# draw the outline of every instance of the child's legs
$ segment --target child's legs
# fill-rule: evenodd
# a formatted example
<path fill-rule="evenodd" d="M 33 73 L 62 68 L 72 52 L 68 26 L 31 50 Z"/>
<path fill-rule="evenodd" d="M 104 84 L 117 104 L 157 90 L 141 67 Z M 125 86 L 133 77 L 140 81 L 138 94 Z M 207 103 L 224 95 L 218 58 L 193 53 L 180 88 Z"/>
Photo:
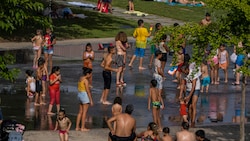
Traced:
<path fill-rule="evenodd" d="M 120 84 L 121 73 L 122 71 L 122 67 L 118 67 L 118 72 L 116 74 L 116 84 Z"/>
<path fill-rule="evenodd" d="M 35 50 L 33 51 L 34 53 L 33 66 L 34 67 L 36 67 L 38 58 L 38 50 Z"/>
<path fill-rule="evenodd" d="M 162 129 L 160 115 L 160 109 L 158 107 L 156 113 L 157 122 L 156 122 L 159 127 L 159 129 Z"/>
<path fill-rule="evenodd" d="M 50 55 L 46 52 L 45 54 L 44 52 L 45 65 L 48 66 L 48 62 L 49 58 L 48 56 Z"/>
<path fill-rule="evenodd" d="M 184 122 L 188 122 L 187 118 L 188 116 L 187 115 L 183 115 L 182 117 Z"/>
<path fill-rule="evenodd" d="M 38 60 L 41 56 L 41 51 L 42 53 L 41 48 L 41 46 L 37 52 L 37 62 Z M 37 64 L 36 63 L 36 65 L 37 65 Z"/>
<path fill-rule="evenodd" d="M 225 80 L 226 83 L 228 80 L 228 71 L 226 67 L 224 70 L 223 68 Z"/>
<path fill-rule="evenodd" d="M 157 123 L 157 116 L 158 112 L 157 114 L 157 108 L 154 108 L 153 106 L 152 110 L 153 122 Z"/>
<path fill-rule="evenodd" d="M 161 61 L 161 65 L 163 73 L 164 73 L 165 65 L 166 65 L 166 61 Z"/>
<path fill-rule="evenodd" d="M 60 89 L 59 89 L 55 91 L 55 100 L 57 109 L 57 113 L 59 113 L 60 107 Z"/>
<path fill-rule="evenodd" d="M 35 99 L 35 104 L 38 104 L 38 101 L 40 97 L 40 92 L 36 92 Z"/>
<path fill-rule="evenodd" d="M 90 104 L 83 104 L 82 113 L 81 126 L 82 129 L 85 129 L 85 122 L 88 109 L 89 105 Z"/>
<path fill-rule="evenodd" d="M 49 70 L 51 70 L 49 72 L 53 71 L 52 70 L 52 55 L 54 54 L 49 54 L 48 58 L 49 56 L 49 68 L 50 66 Z"/>
<path fill-rule="evenodd" d="M 60 141 L 65 141 L 65 137 L 64 139 L 65 136 L 64 135 L 66 134 L 60 133 L 59 132 Z"/>
<path fill-rule="evenodd" d="M 122 67 L 122 70 L 120 76 L 120 82 L 124 82 L 124 71 L 125 67 Z"/>
<path fill-rule="evenodd" d="M 103 102 L 107 102 L 107 98 L 109 91 L 109 89 L 105 89 L 104 91 Z"/>
<path fill-rule="evenodd" d="M 68 132 L 64 134 L 64 137 L 65 141 L 68 141 L 69 136 Z"/>
<path fill-rule="evenodd" d="M 90 74 L 89 83 L 91 87 L 92 85 L 93 73 Z"/>
<path fill-rule="evenodd" d="M 143 58 L 145 54 L 145 49 L 141 48 L 139 48 L 139 57 L 140 55 L 139 67 L 142 67 L 143 65 Z"/>
<path fill-rule="evenodd" d="M 209 86 L 208 84 L 206 87 L 206 92 L 208 92 Z"/>
<path fill-rule="evenodd" d="M 133 66 L 132 65 L 137 56 L 141 56 L 139 55 L 140 53 L 140 48 L 136 48 L 135 51 L 135 52 L 129 64 L 129 66 Z"/>

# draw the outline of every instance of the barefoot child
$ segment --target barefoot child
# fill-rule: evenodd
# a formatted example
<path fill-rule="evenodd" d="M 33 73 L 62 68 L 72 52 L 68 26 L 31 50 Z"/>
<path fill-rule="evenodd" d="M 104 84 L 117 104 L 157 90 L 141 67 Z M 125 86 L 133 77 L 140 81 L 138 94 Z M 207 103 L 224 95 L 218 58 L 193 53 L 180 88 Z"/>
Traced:
<path fill-rule="evenodd" d="M 33 98 L 33 96 L 35 95 L 36 87 L 35 81 L 36 82 L 33 76 L 32 77 L 33 71 L 29 70 L 26 70 L 26 78 L 27 76 L 26 80 L 27 88 L 26 86 L 26 91 L 27 97 L 32 98 Z"/>
<path fill-rule="evenodd" d="M 112 115 L 115 116 L 122 113 L 122 99 L 120 97 L 116 97 L 114 100 L 114 102 L 112 108 Z M 113 125 L 114 123 L 114 130 L 116 130 L 116 121 L 114 121 Z"/>
<path fill-rule="evenodd" d="M 155 80 L 151 80 L 150 91 L 150 93 L 148 99 L 148 110 L 150 110 L 151 108 L 151 104 L 152 102 L 152 112 L 153 120 L 158 126 L 160 131 L 161 129 L 162 131 L 161 125 L 160 112 L 160 108 L 164 108 L 164 104 L 161 96 L 158 92 L 157 87 L 156 89 L 157 83 L 157 81 Z"/>
<path fill-rule="evenodd" d="M 83 67 L 84 67 L 88 68 L 93 69 L 92 61 L 93 63 L 95 56 L 93 49 L 92 51 L 92 47 L 91 43 L 87 43 L 86 46 L 85 50 L 83 54 Z M 92 73 L 89 79 L 89 84 L 90 88 L 92 88 Z"/>
<path fill-rule="evenodd" d="M 65 112 L 66 111 L 61 109 L 59 112 L 58 117 L 56 121 L 55 130 L 54 128 L 55 132 L 59 127 L 59 133 L 60 141 L 68 141 L 69 135 L 69 131 L 72 124 L 70 119 L 67 116 L 66 118 Z"/>
<path fill-rule="evenodd" d="M 187 102 L 183 99 L 185 98 L 181 98 L 180 101 L 180 115 L 182 116 L 183 122 L 188 122 L 187 117 L 188 119 L 187 108 Z"/>
<path fill-rule="evenodd" d="M 155 54 L 156 56 L 155 60 L 154 61 L 154 67 L 155 67 L 153 76 L 154 78 L 157 82 L 157 87 L 159 95 L 161 95 L 163 87 L 163 78 L 165 77 L 162 69 L 161 64 L 160 58 L 162 57 L 162 54 L 160 50 L 157 50 Z"/>
<path fill-rule="evenodd" d="M 36 29 L 36 34 L 31 40 L 33 44 L 34 55 L 33 64 L 33 69 L 36 69 L 38 66 L 38 59 L 40 58 L 41 54 L 41 48 L 43 41 L 42 30 L 38 29 L 37 31 Z"/>
<path fill-rule="evenodd" d="M 177 62 L 176 66 L 178 66 L 176 73 L 176 81 L 178 84 L 177 89 L 181 88 L 180 87 L 180 78 L 181 68 L 184 62 L 184 58 L 183 47 L 181 46 L 177 46 L 179 47 L 179 51 L 176 53 L 177 57 Z"/>
<path fill-rule="evenodd" d="M 228 81 L 228 71 L 229 61 L 229 57 L 228 53 L 226 49 L 226 45 L 225 44 L 221 44 L 219 50 L 218 58 L 219 60 L 219 68 L 221 68 L 224 72 L 225 81 L 223 82 L 227 83 Z"/>
<path fill-rule="evenodd" d="M 38 67 L 36 71 L 36 92 L 35 101 L 34 105 L 37 106 L 44 103 L 42 100 L 42 94 L 40 94 L 44 91 L 42 85 L 42 77 L 44 69 L 45 64 L 45 60 L 44 59 L 40 57 L 38 60 Z"/>
<path fill-rule="evenodd" d="M 201 74 L 202 72 L 201 78 L 202 82 L 201 91 L 199 92 L 204 92 L 204 86 L 206 90 L 206 93 L 208 93 L 208 92 L 210 81 L 210 77 L 208 71 L 207 61 L 203 61 L 201 65 Z"/>

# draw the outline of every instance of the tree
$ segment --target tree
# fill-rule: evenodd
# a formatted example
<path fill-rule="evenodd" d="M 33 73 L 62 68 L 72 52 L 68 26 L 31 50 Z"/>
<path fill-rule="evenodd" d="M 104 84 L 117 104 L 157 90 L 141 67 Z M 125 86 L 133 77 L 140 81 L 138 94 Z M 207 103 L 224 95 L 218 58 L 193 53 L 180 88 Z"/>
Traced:
<path fill-rule="evenodd" d="M 154 43 L 158 42 L 162 34 L 170 34 L 174 40 L 170 40 L 169 45 L 173 47 L 176 52 L 177 50 L 176 46 L 182 44 L 183 40 L 176 40 L 180 34 L 184 34 L 189 43 L 192 45 L 192 57 L 191 61 L 199 65 L 204 58 L 204 50 L 209 43 L 212 48 L 212 52 L 214 52 L 215 52 L 221 43 L 225 43 L 231 46 L 237 45 L 239 41 L 243 41 L 245 46 L 241 49 L 236 50 L 247 56 L 246 53 L 250 53 L 250 0 L 210 0 L 206 2 L 210 8 L 214 10 L 213 12 L 218 13 L 219 17 L 215 18 L 218 19 L 208 26 L 201 26 L 196 23 L 190 23 L 183 26 L 177 28 L 171 27 L 165 27 L 157 34 L 153 40 Z M 244 65 L 237 71 L 241 71 L 243 73 L 242 88 L 242 101 L 241 112 L 240 135 L 240 141 L 245 141 L 245 130 L 244 126 L 245 112 L 245 89 L 246 87 L 245 82 L 245 78 L 250 75 L 249 65 L 250 65 L 249 58 L 245 57 Z M 215 55 L 212 53 L 207 59 Z"/>
<path fill-rule="evenodd" d="M 10 69 L 9 66 L 9 65 L 14 64 L 14 61 L 12 61 L 16 59 L 13 56 L 13 55 L 6 53 L 0 56 L 0 78 L 1 78 L 12 81 L 13 82 L 17 76 L 19 72 L 19 69 L 14 68 Z"/>
<path fill-rule="evenodd" d="M 16 30 L 25 26 L 34 26 L 38 25 L 43 27 L 47 27 L 51 25 L 51 21 L 49 18 L 42 15 L 43 8 L 43 4 L 38 2 L 36 2 L 33 0 L 1 0 L 0 3 L 0 29 L 7 32 L 11 33 L 12 31 Z"/>

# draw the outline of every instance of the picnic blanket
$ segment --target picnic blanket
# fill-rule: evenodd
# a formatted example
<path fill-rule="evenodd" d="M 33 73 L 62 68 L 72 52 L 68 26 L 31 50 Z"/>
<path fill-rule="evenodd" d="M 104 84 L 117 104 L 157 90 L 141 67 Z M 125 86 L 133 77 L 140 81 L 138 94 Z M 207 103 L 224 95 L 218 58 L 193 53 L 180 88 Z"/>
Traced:
<path fill-rule="evenodd" d="M 166 4 L 173 6 L 177 5 L 178 6 L 183 6 L 196 7 L 201 7 L 204 6 L 200 3 L 196 4 L 182 4 L 178 2 L 171 2 L 171 3 L 167 1 Z"/>
<path fill-rule="evenodd" d="M 143 16 L 148 16 L 149 14 L 139 11 L 126 11 L 122 13 L 127 14 L 128 14 L 136 16 L 145 17 Z"/>

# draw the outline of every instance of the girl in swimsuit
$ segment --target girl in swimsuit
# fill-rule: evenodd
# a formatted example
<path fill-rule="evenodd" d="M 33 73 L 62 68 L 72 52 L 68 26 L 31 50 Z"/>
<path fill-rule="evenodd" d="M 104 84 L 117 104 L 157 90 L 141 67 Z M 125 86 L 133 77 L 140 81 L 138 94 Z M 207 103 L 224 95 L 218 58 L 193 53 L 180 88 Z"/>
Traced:
<path fill-rule="evenodd" d="M 35 70 L 38 66 L 38 59 L 40 58 L 41 54 L 41 46 L 43 42 L 42 31 L 43 30 L 38 29 L 36 32 L 36 34 L 31 40 L 33 44 L 34 56 L 33 63 L 33 67 Z"/>
<path fill-rule="evenodd" d="M 59 112 L 58 117 L 56 121 L 55 130 L 54 128 L 55 132 L 58 128 L 59 126 L 59 131 L 60 141 L 68 141 L 69 135 L 69 131 L 72 124 L 71 120 L 67 117 L 66 118 L 65 112 L 66 111 L 61 109 Z"/>
<path fill-rule="evenodd" d="M 92 62 L 93 62 L 95 57 L 94 52 L 92 49 L 92 47 L 91 43 L 87 43 L 86 46 L 85 51 L 83 53 L 83 67 L 84 67 L 88 68 L 93 69 L 93 67 Z M 90 88 L 92 88 L 92 73 L 89 79 L 89 84 Z"/>
<path fill-rule="evenodd" d="M 34 77 L 32 76 L 33 72 L 34 71 L 28 70 L 26 70 L 26 78 L 27 76 L 26 82 L 27 86 L 26 89 L 27 95 L 30 99 L 31 98 L 34 96 L 36 90 L 36 86 Z"/>
<path fill-rule="evenodd" d="M 48 75 L 47 65 L 45 63 L 44 65 L 41 71 L 42 71 L 42 93 L 41 97 L 42 95 L 41 99 L 41 101 L 42 99 L 41 104 L 45 105 L 46 104 L 45 101 L 46 92 L 47 92 L 46 86 L 46 82 L 49 80 Z"/>

